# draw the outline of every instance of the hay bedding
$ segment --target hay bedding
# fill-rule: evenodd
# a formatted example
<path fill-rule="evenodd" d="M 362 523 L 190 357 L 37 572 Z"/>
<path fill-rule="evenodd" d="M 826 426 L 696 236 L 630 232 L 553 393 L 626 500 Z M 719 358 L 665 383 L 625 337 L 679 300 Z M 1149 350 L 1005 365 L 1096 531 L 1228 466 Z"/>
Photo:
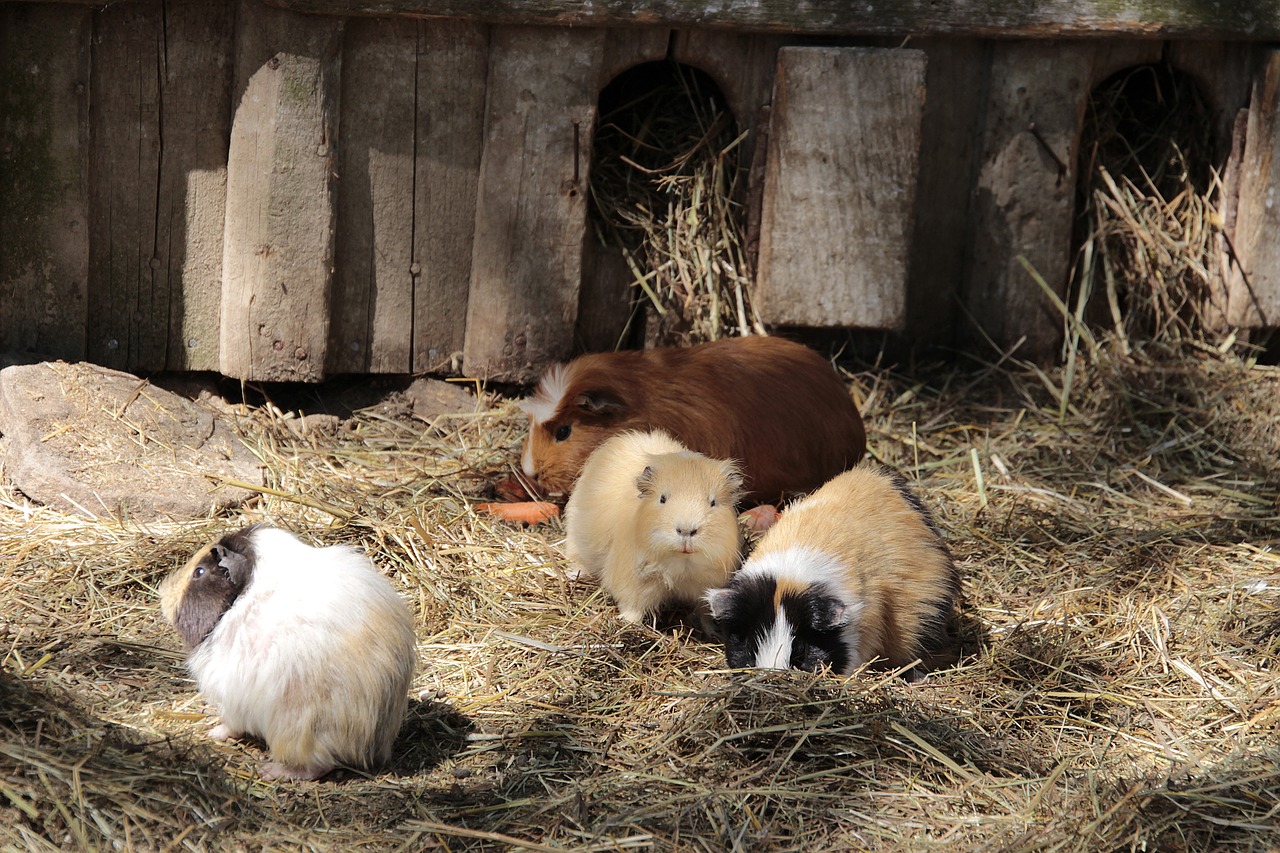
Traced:
<path fill-rule="evenodd" d="M 1274 668 L 1280 637 L 1278 530 L 1280 371 L 1197 348 L 1102 359 L 1078 371 L 1065 413 L 1061 405 L 1063 372 L 1005 366 L 848 375 L 866 415 L 874 454 L 915 478 L 937 512 L 965 576 L 962 664 L 914 685 L 880 673 L 843 679 L 795 673 L 722 673 L 720 650 L 685 632 L 625 626 L 597 587 L 566 582 L 558 526 L 518 530 L 468 508 L 517 457 L 524 424 L 511 401 L 489 397 L 475 414 L 448 418 L 437 432 L 378 408 L 358 412 L 349 431 L 299 436 L 274 406 L 243 407 L 238 425 L 270 475 L 269 490 L 238 515 L 179 525 L 82 520 L 30 505 L 10 491 L 0 501 L 0 847 L 21 849 L 428 848 L 811 850 L 862 847 L 977 849 L 1274 849 L 1279 842 L 1280 690 Z M 392 765 L 384 772 L 294 785 L 257 779 L 260 746 L 207 742 L 206 707 L 182 672 L 177 640 L 159 621 L 153 587 L 166 572 L 227 527 L 267 519 L 323 542 L 347 541 L 368 549 L 414 605 L 423 665 Z"/>

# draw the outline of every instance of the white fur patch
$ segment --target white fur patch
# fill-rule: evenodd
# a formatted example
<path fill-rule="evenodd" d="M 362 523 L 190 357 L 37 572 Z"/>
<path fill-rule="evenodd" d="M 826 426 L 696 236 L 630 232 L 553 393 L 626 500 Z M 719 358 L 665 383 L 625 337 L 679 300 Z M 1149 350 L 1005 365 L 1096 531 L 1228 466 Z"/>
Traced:
<path fill-rule="evenodd" d="M 769 632 L 760 642 L 757 652 L 755 666 L 759 668 L 790 669 L 793 639 L 793 631 L 783 612 L 777 612 L 775 621 Z"/>
<path fill-rule="evenodd" d="M 566 364 L 555 364 L 546 370 L 533 394 L 519 403 L 520 408 L 532 417 L 532 425 L 536 426 L 548 422 L 555 414 L 563 400 L 569 384 L 572 372 Z"/>
<path fill-rule="evenodd" d="M 836 555 L 812 547 L 796 545 L 762 554 L 757 552 L 743 566 L 740 573 L 749 576 L 753 575 L 792 579 L 802 584 L 826 583 L 837 592 L 844 593 L 848 584 L 848 571 Z"/>

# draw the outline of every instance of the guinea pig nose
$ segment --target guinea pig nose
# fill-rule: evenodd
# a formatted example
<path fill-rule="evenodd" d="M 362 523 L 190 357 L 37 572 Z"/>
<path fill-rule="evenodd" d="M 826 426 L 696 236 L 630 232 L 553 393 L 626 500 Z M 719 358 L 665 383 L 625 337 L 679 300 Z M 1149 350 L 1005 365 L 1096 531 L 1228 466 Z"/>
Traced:
<path fill-rule="evenodd" d="M 677 533 L 682 536 L 695 536 L 698 532 L 698 527 L 683 527 L 677 526 Z"/>

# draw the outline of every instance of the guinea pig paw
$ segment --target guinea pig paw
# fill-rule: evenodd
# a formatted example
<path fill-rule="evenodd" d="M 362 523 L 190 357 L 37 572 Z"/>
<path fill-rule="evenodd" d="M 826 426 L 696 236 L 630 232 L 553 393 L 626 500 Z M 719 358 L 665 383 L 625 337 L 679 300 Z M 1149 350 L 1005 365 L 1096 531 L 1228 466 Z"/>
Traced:
<path fill-rule="evenodd" d="M 633 609 L 620 610 L 620 616 L 624 621 L 635 624 L 642 624 L 644 620 L 644 611 Z"/>
<path fill-rule="evenodd" d="M 762 504 L 744 511 L 740 516 L 749 530 L 755 533 L 764 533 L 778 520 L 779 512 L 776 507 L 770 504 Z"/>
<path fill-rule="evenodd" d="M 223 741 L 240 738 L 242 733 L 233 729 L 224 723 L 216 726 L 208 732 L 209 737 L 215 741 L 221 742 Z"/>
<path fill-rule="evenodd" d="M 278 780 L 311 781 L 321 778 L 332 770 L 332 766 L 304 767 L 295 767 L 278 762 L 266 762 L 259 767 L 259 775 L 266 780 Z"/>

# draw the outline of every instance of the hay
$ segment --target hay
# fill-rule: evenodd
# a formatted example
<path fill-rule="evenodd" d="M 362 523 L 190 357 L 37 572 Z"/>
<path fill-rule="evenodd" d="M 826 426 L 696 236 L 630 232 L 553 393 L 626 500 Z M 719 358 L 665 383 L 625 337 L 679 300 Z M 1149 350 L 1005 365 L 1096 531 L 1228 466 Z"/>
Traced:
<path fill-rule="evenodd" d="M 739 148 L 746 135 L 734 132 L 733 119 L 707 76 L 689 67 L 673 63 L 660 65 L 667 75 L 633 93 L 625 79 L 614 84 L 622 103 L 601 117 L 591 180 L 593 222 L 602 243 L 620 248 L 633 277 L 633 284 L 652 308 L 648 341 L 668 345 L 699 343 L 729 336 L 765 333 L 750 298 L 755 275 L 744 244 L 741 182 L 746 174 L 738 165 Z"/>
<path fill-rule="evenodd" d="M 1273 464 L 1280 452 L 1280 372 L 1205 348 L 1145 346 L 1139 357 L 1082 367 L 1063 413 L 1061 371 L 1018 365 L 922 368 L 910 376 L 881 371 L 846 374 L 867 419 L 873 453 L 916 480 L 941 521 L 965 577 L 962 663 L 914 685 L 884 674 L 840 678 L 793 673 L 722 673 L 720 650 L 691 634 L 624 625 L 596 586 L 566 581 L 558 527 L 518 529 L 470 511 L 517 458 L 524 420 L 512 403 L 495 397 L 433 431 L 383 408 L 364 410 L 335 435 L 297 434 L 290 415 L 270 406 L 242 407 L 239 427 L 269 473 L 269 489 L 237 515 L 182 524 L 91 523 L 30 505 L 12 491 L 0 492 L 0 847 L 23 849 L 423 848 L 628 849 L 1275 849 L 1277 830 L 1280 616 L 1280 477 Z M 414 606 L 424 667 L 390 768 L 310 784 L 265 783 L 255 776 L 260 747 L 207 741 L 204 703 L 181 672 L 177 640 L 158 620 L 154 584 L 198 546 L 231 526 L 268 519 L 322 542 L 346 541 L 368 549 Z"/>

